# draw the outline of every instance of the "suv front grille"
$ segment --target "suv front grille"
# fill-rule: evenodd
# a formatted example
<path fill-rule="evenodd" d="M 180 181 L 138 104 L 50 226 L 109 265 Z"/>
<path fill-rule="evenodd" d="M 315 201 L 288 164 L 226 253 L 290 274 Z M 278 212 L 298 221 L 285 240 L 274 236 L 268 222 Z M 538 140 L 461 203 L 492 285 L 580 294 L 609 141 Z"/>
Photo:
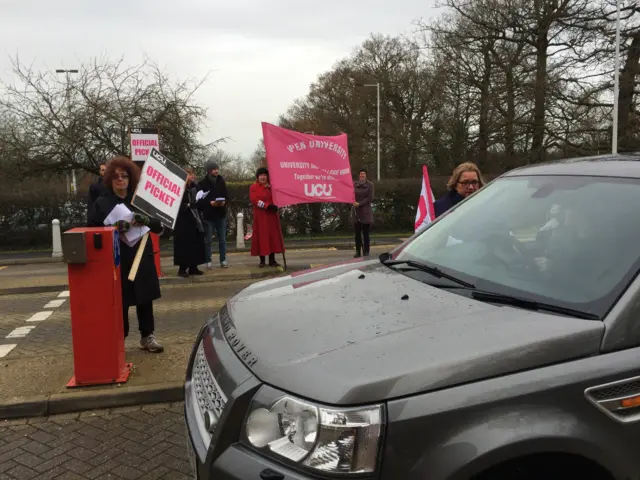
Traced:
<path fill-rule="evenodd" d="M 207 411 L 213 412 L 218 419 L 221 415 L 227 402 L 227 399 L 219 385 L 215 379 L 205 356 L 203 343 L 201 342 L 196 353 L 192 374 L 192 383 L 200 411 L 203 418 Z"/>
<path fill-rule="evenodd" d="M 201 341 L 196 351 L 191 376 L 190 387 L 189 391 L 191 400 L 192 409 L 198 429 L 206 450 L 208 450 L 211 443 L 213 433 L 217 425 L 228 400 L 219 384 L 216 380 L 205 355 L 203 342 Z"/>

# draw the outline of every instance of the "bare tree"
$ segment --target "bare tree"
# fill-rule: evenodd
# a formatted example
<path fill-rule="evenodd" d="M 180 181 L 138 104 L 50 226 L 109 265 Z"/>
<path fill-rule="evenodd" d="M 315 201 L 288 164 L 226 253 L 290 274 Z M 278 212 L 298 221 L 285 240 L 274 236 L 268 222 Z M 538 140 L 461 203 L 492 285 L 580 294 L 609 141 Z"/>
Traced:
<path fill-rule="evenodd" d="M 216 147 L 212 151 L 201 164 L 198 169 L 204 174 L 204 164 L 207 161 L 214 161 L 220 168 L 221 173 L 227 181 L 245 181 L 253 177 L 252 168 L 250 162 L 238 154 L 231 154 L 221 149 Z"/>
<path fill-rule="evenodd" d="M 44 172 L 63 172 L 74 168 L 97 173 L 99 163 L 113 155 L 129 153 L 128 129 L 132 126 L 154 126 L 159 129 L 161 148 L 166 154 L 180 164 L 188 164 L 200 157 L 215 143 L 204 145 L 197 139 L 207 111 L 195 102 L 194 94 L 204 81 L 173 81 L 154 64 L 148 60 L 138 66 L 126 66 L 123 61 L 112 62 L 105 58 L 99 58 L 80 66 L 79 74 L 66 77 L 49 72 L 40 72 L 24 64 L 16 57 L 13 61 L 14 83 L 4 85 L 5 93 L 0 99 L 0 105 L 10 117 L 9 127 L 4 129 L 3 140 L 5 147 L 13 152 L 16 161 L 27 169 L 27 174 L 38 174 Z"/>
<path fill-rule="evenodd" d="M 249 160 L 249 167 L 252 171 L 252 174 L 255 174 L 255 172 L 258 168 L 266 166 L 266 151 L 264 141 L 261 139 L 258 145 L 252 154 Z"/>

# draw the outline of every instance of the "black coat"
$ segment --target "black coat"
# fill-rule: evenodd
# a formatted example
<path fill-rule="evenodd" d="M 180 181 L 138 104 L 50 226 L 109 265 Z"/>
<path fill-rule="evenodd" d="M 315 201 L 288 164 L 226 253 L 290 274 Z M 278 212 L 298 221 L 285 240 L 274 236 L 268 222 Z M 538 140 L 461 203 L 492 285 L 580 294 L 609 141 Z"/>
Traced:
<path fill-rule="evenodd" d="M 173 248 L 174 246 L 174 265 L 188 267 L 200 265 L 206 262 L 204 243 L 204 232 L 202 223 L 201 213 L 196 207 L 197 184 L 191 183 L 185 190 L 175 226 Z"/>
<path fill-rule="evenodd" d="M 434 209 L 435 217 L 437 218 L 456 205 L 465 198 L 456 191 L 451 189 L 446 195 L 434 201 Z"/>
<path fill-rule="evenodd" d="M 226 205 L 223 207 L 212 207 L 210 203 L 217 198 L 224 198 L 228 204 L 228 194 L 225 179 L 219 174 L 214 180 L 208 175 L 199 182 L 197 187 L 198 191 L 204 191 L 209 193 L 205 197 L 198 201 L 198 207 L 203 213 L 204 220 L 210 221 L 220 219 L 226 217 Z"/>
<path fill-rule="evenodd" d="M 89 189 L 87 203 L 87 217 L 88 217 L 93 205 L 98 198 L 106 193 L 107 190 L 103 183 L 103 178 L 99 177 L 97 181 L 89 186 Z"/>
<path fill-rule="evenodd" d="M 148 303 L 161 297 L 159 281 L 155 265 L 152 243 L 150 237 L 146 244 L 135 280 L 132 282 L 127 279 L 140 243 L 132 247 L 127 246 L 124 242 L 120 241 L 120 263 L 122 290 L 122 301 L 124 306 L 130 306 Z M 108 189 L 105 194 L 95 201 L 89 214 L 88 227 L 104 227 L 104 221 L 115 206 L 120 203 L 124 203 L 132 212 L 138 211 L 131 204 L 131 194 L 123 199 L 114 194 L 112 190 Z M 161 233 L 163 229 L 161 223 L 152 217 L 150 230 L 154 233 Z"/>

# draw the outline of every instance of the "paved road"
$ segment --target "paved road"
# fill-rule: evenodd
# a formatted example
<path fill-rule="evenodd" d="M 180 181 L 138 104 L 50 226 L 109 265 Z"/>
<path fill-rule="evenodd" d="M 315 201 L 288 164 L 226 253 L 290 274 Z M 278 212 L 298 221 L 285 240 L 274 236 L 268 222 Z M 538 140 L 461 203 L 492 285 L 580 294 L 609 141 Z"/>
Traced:
<path fill-rule="evenodd" d="M 182 404 L 161 404 L 84 413 L 6 422 L 0 421 L 0 479 L 15 480 L 36 479 L 40 480 L 57 479 L 189 479 L 191 474 L 185 444 Z"/>
<path fill-rule="evenodd" d="M 48 395 L 67 391 L 64 387 L 73 374 L 73 357 L 69 301 L 61 290 L 48 293 L 26 293 L 0 296 L 0 401 L 39 395 Z M 203 323 L 224 304 L 227 299 L 254 281 L 249 278 L 236 280 L 214 281 L 207 283 L 164 285 L 162 289 L 162 298 L 153 304 L 156 318 L 156 334 L 165 347 L 163 355 L 152 355 L 138 349 L 139 338 L 134 308 L 130 310 L 131 332 L 125 343 L 127 360 L 135 364 L 135 371 L 126 385 L 133 387 L 157 383 L 179 381 L 184 378 L 184 368 L 195 338 Z M 325 251 L 306 251 L 308 265 L 323 264 L 350 258 L 353 253 L 344 251 L 331 252 Z M 232 266 L 229 270 L 239 269 L 232 256 Z M 20 271 L 24 278 L 29 278 L 28 271 Z M 8 281 L 17 282 L 18 276 L 9 277 Z M 9 267 L 0 273 L 13 269 Z M 33 383 L 32 378 L 40 379 Z"/>
<path fill-rule="evenodd" d="M 61 262 L 53 263 L 21 265 L 12 265 L 0 267 L 0 292 L 7 290 L 14 294 L 16 289 L 23 288 L 63 286 L 67 284 L 67 265 Z M 293 271 L 312 266 L 323 265 L 337 262 L 352 258 L 354 252 L 350 250 L 324 249 L 314 249 L 310 250 L 290 250 L 286 255 L 288 267 Z M 224 270 L 219 268 L 217 264 L 213 270 L 207 271 L 207 275 L 220 275 L 231 276 L 242 275 L 246 277 L 254 273 L 265 273 L 265 270 L 257 268 L 258 262 L 257 258 L 245 253 L 229 254 L 228 258 L 231 268 Z M 177 277 L 177 267 L 173 267 L 173 259 L 164 257 L 162 261 L 162 269 L 167 277 Z M 390 250 L 390 246 L 378 246 L 371 249 L 372 255 L 378 255 L 384 251 Z M 278 261 L 282 263 L 282 257 L 278 254 Z"/>
<path fill-rule="evenodd" d="M 33 396 L 68 392 L 64 387 L 73 374 L 73 353 L 69 304 L 68 300 L 58 307 L 44 308 L 53 300 L 58 299 L 57 293 L 0 296 L 0 397 L 0 401 Z M 251 283 L 251 279 L 243 281 L 166 286 L 162 288 L 162 298 L 154 303 L 154 313 L 156 317 L 156 334 L 165 347 L 165 353 L 158 355 L 153 355 L 138 349 L 139 336 L 134 308 L 130 310 L 131 333 L 125 343 L 127 361 L 134 362 L 135 370 L 125 387 L 139 387 L 144 385 L 180 381 L 184 378 L 185 366 L 195 338 L 205 321 L 222 306 L 227 299 Z M 42 321 L 27 321 L 40 312 L 50 312 L 49 316 Z M 31 329 L 16 337 L 16 331 L 26 327 Z"/>
<path fill-rule="evenodd" d="M 313 244 L 316 247 L 337 247 L 341 249 L 353 248 L 353 239 L 349 237 L 334 239 L 315 239 L 311 237 L 307 240 L 295 240 L 285 239 L 286 246 L 291 249 L 296 248 L 303 248 L 307 245 Z M 7 260 L 15 260 L 31 258 L 51 258 L 51 249 L 44 249 L 35 251 L 0 252 L 0 261 Z M 401 241 L 400 237 L 374 237 L 371 242 L 400 243 Z M 161 243 L 161 250 L 164 254 L 171 255 L 173 243 L 170 241 Z M 229 238 L 227 247 L 229 252 L 235 252 L 235 240 Z M 212 251 L 217 254 L 217 243 L 215 240 L 212 245 Z"/>

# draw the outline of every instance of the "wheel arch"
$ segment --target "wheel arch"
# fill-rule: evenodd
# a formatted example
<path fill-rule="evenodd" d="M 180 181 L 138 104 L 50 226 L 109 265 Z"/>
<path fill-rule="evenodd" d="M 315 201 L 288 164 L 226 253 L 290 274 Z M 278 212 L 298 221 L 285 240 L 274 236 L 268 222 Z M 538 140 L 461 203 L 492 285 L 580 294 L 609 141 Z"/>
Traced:
<path fill-rule="evenodd" d="M 452 476 L 452 480 L 476 480 L 491 470 L 511 462 L 522 461 L 529 458 L 547 456 L 552 457 L 570 457 L 577 462 L 584 462 L 599 467 L 613 478 L 627 478 L 628 472 L 620 472 L 615 460 L 609 457 L 602 449 L 588 441 L 572 438 L 547 436 L 520 440 L 516 442 L 499 445 L 483 453 L 467 464 L 463 466 Z"/>

